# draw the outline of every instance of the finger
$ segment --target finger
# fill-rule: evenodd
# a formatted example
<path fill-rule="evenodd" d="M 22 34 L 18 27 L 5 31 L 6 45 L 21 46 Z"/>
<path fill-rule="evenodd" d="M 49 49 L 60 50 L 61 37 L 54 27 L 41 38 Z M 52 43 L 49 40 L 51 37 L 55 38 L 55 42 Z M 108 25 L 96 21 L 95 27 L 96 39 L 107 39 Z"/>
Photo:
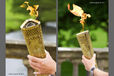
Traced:
<path fill-rule="evenodd" d="M 88 60 L 83 54 L 82 58 L 85 62 L 85 60 L 88 61 Z"/>
<path fill-rule="evenodd" d="M 45 50 L 46 54 L 46 58 L 42 58 L 45 60 L 48 58 L 52 58 L 51 57 L 49 52 Z"/>
<path fill-rule="evenodd" d="M 34 62 L 41 63 L 43 59 L 32 56 L 28 55 L 27 57 L 32 61 Z"/>
<path fill-rule="evenodd" d="M 82 62 L 85 66 L 86 64 L 84 60 L 83 59 Z"/>
<path fill-rule="evenodd" d="M 45 50 L 46 56 L 50 55 L 49 54 L 49 52 Z"/>
<path fill-rule="evenodd" d="M 32 65 L 31 63 L 30 65 L 33 69 L 38 70 L 38 68 L 37 67 Z"/>
<path fill-rule="evenodd" d="M 82 55 L 82 59 L 84 59 L 84 55 Z"/>
<path fill-rule="evenodd" d="M 83 57 L 85 55 L 82 55 L 82 59 Z"/>
<path fill-rule="evenodd" d="M 95 60 L 96 58 L 96 54 L 94 54 L 92 58 L 92 60 Z"/>
<path fill-rule="evenodd" d="M 39 75 L 43 74 L 47 74 L 49 73 L 39 72 L 40 71 L 32 73 L 36 75 L 41 74 Z"/>
<path fill-rule="evenodd" d="M 33 59 L 33 56 L 28 55 L 28 57 L 27 55 L 28 59 L 34 62 L 38 62 L 37 61 L 34 57 Z"/>
<path fill-rule="evenodd" d="M 32 62 L 34 61 L 29 60 L 29 63 L 34 66 L 40 68 L 41 64 L 40 66 L 40 63 Z"/>
<path fill-rule="evenodd" d="M 83 64 L 83 59 L 82 62 Z"/>
<path fill-rule="evenodd" d="M 37 64 L 39 63 L 34 62 L 30 60 L 29 59 L 29 63 L 35 66 L 39 65 Z"/>
<path fill-rule="evenodd" d="M 96 60 L 96 54 L 94 52 L 94 56 Z"/>
<path fill-rule="evenodd" d="M 39 72 L 34 72 L 33 74 L 37 75 L 38 74 L 42 74 Z"/>
<path fill-rule="evenodd" d="M 82 60 L 83 65 L 84 64 L 84 60 Z"/>
<path fill-rule="evenodd" d="M 45 51 L 47 53 L 48 53 L 46 49 Z"/>
<path fill-rule="evenodd" d="M 29 60 L 29 63 L 32 68 L 38 70 L 39 67 L 38 64 L 33 62 Z"/>

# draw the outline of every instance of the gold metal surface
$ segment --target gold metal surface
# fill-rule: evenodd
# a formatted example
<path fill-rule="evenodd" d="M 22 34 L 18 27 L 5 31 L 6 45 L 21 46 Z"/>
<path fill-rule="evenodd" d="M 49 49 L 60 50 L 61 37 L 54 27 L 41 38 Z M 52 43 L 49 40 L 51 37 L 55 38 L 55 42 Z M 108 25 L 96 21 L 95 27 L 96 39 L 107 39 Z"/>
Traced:
<path fill-rule="evenodd" d="M 80 45 L 80 46 L 82 50 L 83 55 L 87 58 L 90 59 L 93 57 L 94 51 L 92 45 L 91 40 L 88 29 L 87 31 L 84 31 L 80 33 L 76 34 L 76 36 Z M 97 68 L 97 63 L 96 66 Z"/>
<path fill-rule="evenodd" d="M 27 46 L 28 51 L 31 56 L 34 56 L 40 58 L 45 58 L 46 56 L 45 49 L 43 41 L 43 38 L 41 26 L 39 21 L 31 19 L 26 20 L 21 26 L 21 29 L 24 36 L 25 41 Z M 39 76 L 50 76 L 48 75 L 36 75 Z"/>

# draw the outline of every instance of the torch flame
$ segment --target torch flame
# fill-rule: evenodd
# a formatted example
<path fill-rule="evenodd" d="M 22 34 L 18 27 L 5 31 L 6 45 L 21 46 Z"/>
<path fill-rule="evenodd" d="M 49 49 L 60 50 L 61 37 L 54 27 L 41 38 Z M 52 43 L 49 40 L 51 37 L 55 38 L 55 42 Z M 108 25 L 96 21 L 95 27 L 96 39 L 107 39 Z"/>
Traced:
<path fill-rule="evenodd" d="M 39 5 L 35 5 L 31 6 L 30 7 L 29 2 L 25 1 L 21 6 L 20 4 L 20 7 L 25 8 L 27 4 L 27 9 L 25 9 L 30 11 L 29 15 L 31 16 L 35 16 L 38 17 L 39 13 L 38 15 L 38 10 L 37 10 L 39 7 Z M 25 6 L 25 4 L 26 4 L 26 5 Z"/>
<path fill-rule="evenodd" d="M 84 13 L 84 12 L 81 7 L 77 6 L 78 5 L 73 4 L 73 10 L 70 9 L 70 4 L 68 4 L 68 10 L 73 14 L 76 16 L 81 17 L 80 22 L 82 25 L 82 31 L 84 31 L 84 26 L 85 20 L 88 18 L 86 17 L 90 18 L 92 16 L 89 14 Z"/>

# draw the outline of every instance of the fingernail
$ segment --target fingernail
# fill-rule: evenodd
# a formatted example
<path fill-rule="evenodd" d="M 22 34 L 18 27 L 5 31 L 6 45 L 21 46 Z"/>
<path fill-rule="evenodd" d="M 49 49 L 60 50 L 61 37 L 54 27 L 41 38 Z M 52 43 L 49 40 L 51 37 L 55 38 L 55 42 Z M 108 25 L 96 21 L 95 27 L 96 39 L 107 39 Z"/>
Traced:
<path fill-rule="evenodd" d="M 35 72 L 32 74 L 40 74 L 40 72 Z"/>
<path fill-rule="evenodd" d="M 27 55 L 27 58 L 31 57 L 29 56 L 31 55 Z"/>
<path fill-rule="evenodd" d="M 96 56 L 96 54 L 93 55 Z"/>

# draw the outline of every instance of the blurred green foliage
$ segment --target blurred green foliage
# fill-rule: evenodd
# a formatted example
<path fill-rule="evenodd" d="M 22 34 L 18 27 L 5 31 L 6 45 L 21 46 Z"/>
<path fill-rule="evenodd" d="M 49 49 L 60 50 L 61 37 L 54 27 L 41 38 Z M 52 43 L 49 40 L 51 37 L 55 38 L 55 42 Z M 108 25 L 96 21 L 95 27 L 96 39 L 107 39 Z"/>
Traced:
<path fill-rule="evenodd" d="M 31 18 L 33 17 L 29 16 L 29 11 L 26 10 L 26 8 L 22 8 L 19 6 L 25 2 L 23 1 L 29 1 L 31 6 L 37 4 L 39 4 L 40 5 L 39 10 L 39 19 L 41 22 L 43 24 L 48 21 L 55 21 L 56 19 L 56 0 L 6 0 L 6 32 L 9 32 L 21 29 L 19 28 L 22 23 L 27 19 Z"/>
<path fill-rule="evenodd" d="M 61 66 L 61 76 L 73 76 L 73 69 L 74 69 L 73 65 L 70 61 L 66 61 L 62 63 Z M 78 67 L 77 71 L 78 69 L 78 76 L 86 76 L 87 72 L 85 69 L 84 65 L 82 64 L 78 64 L 77 68 Z"/>
<path fill-rule="evenodd" d="M 75 4 L 81 7 L 82 7 L 82 8 L 85 12 L 86 13 L 91 14 L 92 17 L 87 19 L 85 25 L 85 30 L 89 30 L 90 32 L 93 44 L 93 48 L 94 47 L 100 48 L 107 47 L 108 43 L 107 44 L 108 40 L 108 37 L 107 39 L 108 35 L 108 0 L 99 0 L 101 1 L 97 0 L 58 0 L 58 31 L 59 29 L 58 34 L 58 43 L 60 47 L 79 47 L 79 46 L 78 42 L 76 38 L 76 34 L 79 33 L 82 28 L 80 22 L 79 23 L 80 17 L 75 16 L 71 13 L 69 12 L 67 8 L 67 4 L 70 3 L 71 7 L 72 10 L 72 4 Z M 98 3 L 95 3 L 96 2 Z"/>
<path fill-rule="evenodd" d="M 70 61 L 66 61 L 62 63 L 61 66 L 61 76 L 73 76 L 73 66 L 71 62 Z"/>

